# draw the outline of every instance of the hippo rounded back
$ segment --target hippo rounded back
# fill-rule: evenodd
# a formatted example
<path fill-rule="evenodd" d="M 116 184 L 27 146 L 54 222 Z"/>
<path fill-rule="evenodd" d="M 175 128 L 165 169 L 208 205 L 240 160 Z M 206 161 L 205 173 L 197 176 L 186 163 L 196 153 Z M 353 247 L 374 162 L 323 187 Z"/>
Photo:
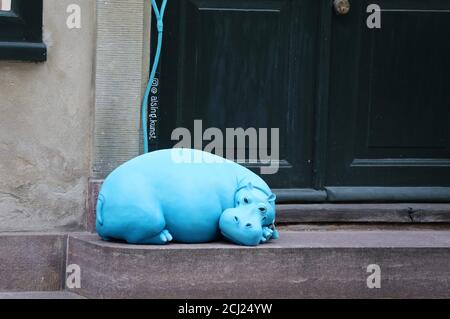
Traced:
<path fill-rule="evenodd" d="M 105 180 L 100 191 L 97 204 L 97 231 L 104 240 L 119 240 L 134 244 L 165 244 L 171 241 L 186 243 L 202 243 L 224 238 L 237 244 L 254 246 L 279 237 L 275 227 L 275 196 L 265 182 L 257 175 L 239 164 L 199 150 L 183 149 L 169 149 L 157 151 L 140 156 L 125 163 L 112 172 Z"/>

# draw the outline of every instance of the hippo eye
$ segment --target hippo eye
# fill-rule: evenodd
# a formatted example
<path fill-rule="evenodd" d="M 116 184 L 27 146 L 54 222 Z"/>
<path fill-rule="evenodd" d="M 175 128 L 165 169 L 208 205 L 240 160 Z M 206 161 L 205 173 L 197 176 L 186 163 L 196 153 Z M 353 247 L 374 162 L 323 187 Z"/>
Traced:
<path fill-rule="evenodd" d="M 244 203 L 248 204 L 250 202 L 248 198 L 246 197 L 243 198 Z"/>
<path fill-rule="evenodd" d="M 259 211 L 263 213 L 264 213 L 268 210 L 264 207 L 259 207 Z"/>

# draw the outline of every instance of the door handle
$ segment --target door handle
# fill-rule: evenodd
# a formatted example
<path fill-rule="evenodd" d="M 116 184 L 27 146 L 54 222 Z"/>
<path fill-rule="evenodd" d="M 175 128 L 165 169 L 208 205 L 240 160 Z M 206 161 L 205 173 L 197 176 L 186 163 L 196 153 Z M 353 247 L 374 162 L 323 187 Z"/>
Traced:
<path fill-rule="evenodd" d="M 335 11 L 337 15 L 347 15 L 350 10 L 350 4 L 349 0 L 333 0 L 333 6 Z"/>

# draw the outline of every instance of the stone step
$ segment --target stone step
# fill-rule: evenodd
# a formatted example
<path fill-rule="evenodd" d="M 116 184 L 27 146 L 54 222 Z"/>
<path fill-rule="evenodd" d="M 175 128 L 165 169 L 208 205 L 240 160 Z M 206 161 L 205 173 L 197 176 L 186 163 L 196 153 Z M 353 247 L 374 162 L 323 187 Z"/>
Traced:
<path fill-rule="evenodd" d="M 289 204 L 277 205 L 277 222 L 280 223 L 375 223 L 393 223 L 412 224 L 437 223 L 450 223 L 450 204 L 446 203 L 408 203 L 382 204 L 378 203 L 376 204 Z"/>
<path fill-rule="evenodd" d="M 333 231 L 282 231 L 280 239 L 258 247 L 245 247 L 224 243 L 198 244 L 194 245 L 172 244 L 165 246 L 140 246 L 103 242 L 95 234 L 83 234 L 69 235 L 68 244 L 67 263 L 81 266 L 81 288 L 72 291 L 90 298 L 327 298 L 450 298 L 450 230 L 376 230 L 372 231 L 338 230 Z M 368 266 L 375 264 L 380 267 L 381 288 L 368 288 Z"/>
<path fill-rule="evenodd" d="M 66 252 L 67 234 L 61 234 L 18 233 L 0 233 L 0 292 L 9 291 L 19 292 L 36 291 L 58 291 L 63 289 L 64 285 L 64 280 L 66 257 Z"/>
<path fill-rule="evenodd" d="M 56 291 L 52 292 L 16 292 L 12 293 L 10 292 L 0 293 L 0 299 L 85 299 L 85 298 L 77 294 L 65 291 Z"/>

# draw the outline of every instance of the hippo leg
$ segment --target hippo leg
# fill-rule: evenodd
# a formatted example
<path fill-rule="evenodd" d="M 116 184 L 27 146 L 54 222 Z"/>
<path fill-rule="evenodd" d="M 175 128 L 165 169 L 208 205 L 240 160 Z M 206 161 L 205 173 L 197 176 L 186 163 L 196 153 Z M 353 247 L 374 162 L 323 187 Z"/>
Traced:
<path fill-rule="evenodd" d="M 166 244 L 171 241 L 172 241 L 173 237 L 172 236 L 167 229 L 164 229 L 162 232 L 155 236 L 147 239 L 144 239 L 139 243 L 144 244 Z"/>
<path fill-rule="evenodd" d="M 125 240 L 129 243 L 134 244 L 166 244 L 173 239 L 171 235 L 166 228 L 166 222 L 162 211 L 159 207 L 155 207 L 155 205 L 150 204 L 138 209 L 135 208 L 133 213 L 129 213 L 129 216 L 133 216 L 133 218 L 129 218 L 126 227 L 126 236 Z"/>

